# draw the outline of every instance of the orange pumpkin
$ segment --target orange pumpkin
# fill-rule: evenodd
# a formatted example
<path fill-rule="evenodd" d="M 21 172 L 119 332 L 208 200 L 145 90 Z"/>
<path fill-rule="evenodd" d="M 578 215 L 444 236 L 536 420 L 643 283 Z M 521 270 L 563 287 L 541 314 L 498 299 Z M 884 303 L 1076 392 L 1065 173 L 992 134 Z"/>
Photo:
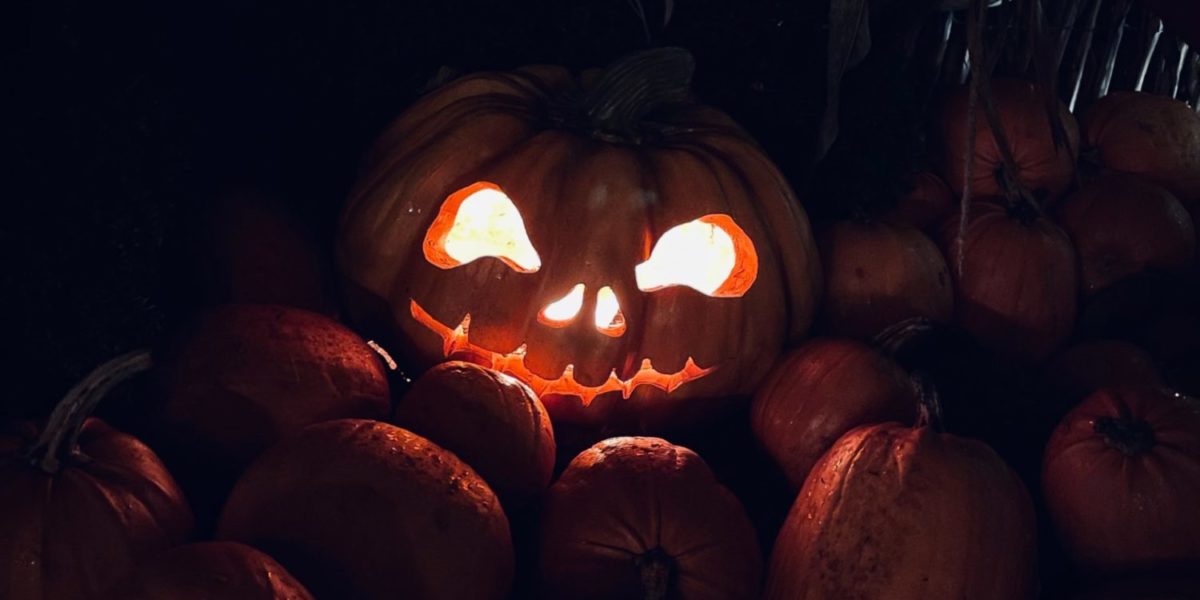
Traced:
<path fill-rule="evenodd" d="M 114 600 L 212 600 L 221 599 L 254 600 L 313 600 L 309 592 L 272 558 L 248 546 L 233 542 L 204 542 L 179 546 L 139 567 L 131 578 L 109 596 Z"/>
<path fill-rule="evenodd" d="M 603 440 L 575 457 L 545 496 L 540 535 L 540 573 L 544 597 L 605 600 L 615 598 L 674 599 L 738 599 L 758 597 L 763 559 L 751 524 L 737 498 L 719 483 L 702 459 L 692 451 L 655 437 L 625 437 Z"/>
<path fill-rule="evenodd" d="M 428 439 L 452 452 L 476 470 L 508 506 L 519 505 L 537 496 L 549 484 L 555 461 L 555 439 L 550 420 L 542 404 L 527 386 L 514 378 L 471 363 L 452 361 L 435 366 L 419 378 L 397 405 L 393 418 L 394 423 Z"/>
<path fill-rule="evenodd" d="M 992 98 L 1013 156 L 1016 173 L 1003 173 L 1006 168 L 994 134 L 987 119 L 982 100 L 975 108 L 975 148 L 967 148 L 968 89 L 964 86 L 958 89 L 948 100 L 942 114 L 943 146 L 942 173 L 946 182 L 959 196 L 963 194 L 967 160 L 972 161 L 970 185 L 973 197 L 1004 195 L 1007 191 L 1001 181 L 1005 177 L 1015 180 L 1039 197 L 1052 200 L 1065 192 L 1073 181 L 1079 144 L 1078 128 L 1073 117 L 1061 102 L 1056 102 L 1066 137 L 1056 144 L 1047 111 L 1048 104 L 1044 90 L 1029 82 L 1009 79 L 995 79 L 991 86 Z"/>
<path fill-rule="evenodd" d="M 839 221 L 818 228 L 817 241 L 826 280 L 826 291 L 819 319 L 820 328 L 824 334 L 870 339 L 888 326 L 910 318 L 925 317 L 939 321 L 950 321 L 953 315 L 953 289 L 945 261 L 936 245 L 921 232 L 911 227 L 880 222 Z"/>
<path fill-rule="evenodd" d="M 1130 387 L 1098 390 L 1069 413 L 1057 427 L 1046 446 L 1042 468 L 1043 489 L 1049 513 L 1069 555 L 1085 569 L 1115 571 L 1181 564 L 1200 566 L 1200 438 L 1200 402 L 1156 387 Z"/>
<path fill-rule="evenodd" d="M 924 231 L 929 231 L 941 223 L 956 206 L 955 199 L 950 189 L 942 179 L 933 173 L 925 171 L 915 175 L 913 179 L 913 189 L 899 199 L 896 205 L 884 213 L 883 220 L 900 225 L 908 225 Z"/>
<path fill-rule="evenodd" d="M 890 600 L 924 600 L 934 598 L 970 598 L 974 600 L 1027 600 L 1034 596 L 1036 585 L 1035 527 L 1032 503 L 1020 480 L 989 447 L 979 442 L 936 432 L 928 426 L 912 428 L 895 423 L 860 427 L 844 435 L 813 468 L 779 532 L 771 558 L 765 599 L 790 600 L 845 598 L 886 598 Z"/>
<path fill-rule="evenodd" d="M 182 492 L 153 451 L 133 437 L 119 432 L 89 414 L 110 386 L 149 366 L 148 354 L 140 353 L 120 357 L 98 368 L 64 398 L 41 431 L 29 424 L 0 434 L 0 597 L 25 600 L 93 599 L 107 592 L 139 563 L 185 541 L 192 529 L 192 516 Z"/>
<path fill-rule="evenodd" d="M 1192 210 L 1200 208 L 1200 151 L 1200 116 L 1186 104 L 1171 98 L 1139 92 L 1119 91 L 1108 94 L 1089 109 L 1081 119 L 1086 141 L 1102 166 L 1108 169 L 1137 175 L 1170 191 Z"/>
<path fill-rule="evenodd" d="M 1172 272 L 1186 271 L 1194 262 L 1196 253 L 1196 239 L 1193 222 L 1187 211 L 1171 193 L 1160 187 L 1118 174 L 1106 174 L 1091 182 L 1069 197 L 1057 208 L 1057 221 L 1070 237 L 1079 257 L 1081 287 L 1085 297 L 1091 296 L 1121 279 L 1148 269 Z"/>
<path fill-rule="evenodd" d="M 345 419 L 312 425 L 272 447 L 255 461 L 235 487 L 223 511 L 218 530 L 219 539 L 239 541 L 266 550 L 319 597 L 376 600 L 410 597 L 434 600 L 472 598 L 483 600 L 507 598 L 513 577 L 514 561 L 507 519 L 490 487 L 468 466 L 449 452 L 404 429 L 376 421 Z"/>
<path fill-rule="evenodd" d="M 589 83 L 560 68 L 537 67 L 468 76 L 441 87 L 403 114 L 379 139 L 343 214 L 337 245 L 338 264 L 350 286 L 349 311 L 363 325 L 393 339 L 418 369 L 450 357 L 464 357 L 523 380 L 537 392 L 556 421 L 598 427 L 648 429 L 681 426 L 716 412 L 724 398 L 753 391 L 786 341 L 803 335 L 812 320 L 821 280 L 807 218 L 783 177 L 746 133 L 719 111 L 686 100 L 692 61 L 686 52 L 670 48 L 647 51 L 620 61 Z"/>
<path fill-rule="evenodd" d="M 1076 255 L 1067 235 L 1053 223 L 1027 207 L 1011 208 L 996 199 L 972 201 L 962 245 L 962 266 L 958 269 L 960 217 L 954 214 L 942 226 L 941 245 L 955 279 L 956 299 L 956 320 L 984 346 L 1008 358 L 1027 361 L 1039 361 L 1047 357 L 1068 337 L 1074 327 L 1078 286 Z"/>
<path fill-rule="evenodd" d="M 236 474 L 258 454 L 278 440 L 316 422 L 347 417 L 386 418 L 390 408 L 388 385 L 380 359 L 359 336 L 328 317 L 297 308 L 268 305 L 233 304 L 217 307 L 201 315 L 176 341 L 164 356 L 161 377 L 167 399 L 161 409 L 161 426 L 165 443 L 197 462 L 211 466 L 216 465 Z"/>
<path fill-rule="evenodd" d="M 783 356 L 754 397 L 751 407 L 751 425 L 758 441 L 784 472 L 794 489 L 799 489 L 814 464 L 847 431 L 864 424 L 893 421 L 911 422 L 915 416 L 916 397 L 913 383 L 905 372 L 890 359 L 864 343 L 848 339 L 818 338 Z"/>

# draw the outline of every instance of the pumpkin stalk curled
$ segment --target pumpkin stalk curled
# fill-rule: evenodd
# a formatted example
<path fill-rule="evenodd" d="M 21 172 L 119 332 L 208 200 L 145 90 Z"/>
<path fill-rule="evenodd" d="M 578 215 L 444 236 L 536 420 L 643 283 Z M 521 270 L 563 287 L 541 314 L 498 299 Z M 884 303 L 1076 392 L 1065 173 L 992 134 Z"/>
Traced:
<path fill-rule="evenodd" d="M 46 426 L 28 452 L 30 462 L 48 474 L 55 474 L 61 466 L 61 457 L 65 455 L 75 459 L 82 459 L 78 446 L 78 437 L 84 423 L 101 400 L 113 388 L 135 375 L 149 369 L 153 363 L 149 350 L 141 349 L 118 356 L 100 365 L 72 388 L 68 392 L 56 407 L 49 418 Z"/>
<path fill-rule="evenodd" d="M 636 132 L 637 126 L 644 116 L 660 106 L 683 101 L 688 97 L 695 64 L 692 55 L 682 48 L 667 47 L 652 49 L 632 54 L 618 60 L 605 69 L 595 86 L 580 99 L 580 108 L 586 120 L 599 134 L 638 139 Z"/>

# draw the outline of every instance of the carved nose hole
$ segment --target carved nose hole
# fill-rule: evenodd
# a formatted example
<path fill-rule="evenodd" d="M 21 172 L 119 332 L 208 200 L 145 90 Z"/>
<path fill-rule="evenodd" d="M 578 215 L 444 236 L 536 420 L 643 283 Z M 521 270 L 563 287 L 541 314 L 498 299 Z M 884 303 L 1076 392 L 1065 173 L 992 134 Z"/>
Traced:
<path fill-rule="evenodd" d="M 608 286 L 604 286 L 597 293 L 594 323 L 598 331 L 605 335 L 612 337 L 620 337 L 626 330 L 626 322 L 620 307 L 619 301 L 614 291 Z"/>
<path fill-rule="evenodd" d="M 580 311 L 583 304 L 585 288 L 583 282 L 574 286 L 566 295 L 550 303 L 541 310 L 538 315 L 538 321 L 545 325 L 556 328 L 566 327 L 573 321 Z"/>

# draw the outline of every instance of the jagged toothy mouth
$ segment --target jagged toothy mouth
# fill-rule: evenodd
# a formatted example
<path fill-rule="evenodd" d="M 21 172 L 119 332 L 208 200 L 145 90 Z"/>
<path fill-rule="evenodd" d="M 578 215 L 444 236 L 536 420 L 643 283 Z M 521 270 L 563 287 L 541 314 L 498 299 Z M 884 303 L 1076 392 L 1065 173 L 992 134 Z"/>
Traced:
<path fill-rule="evenodd" d="M 716 367 L 703 368 L 698 366 L 691 356 L 681 370 L 673 373 L 662 373 L 655 369 L 648 358 L 644 358 L 639 369 L 633 376 L 623 380 L 618 377 L 614 368 L 607 380 L 596 386 L 585 385 L 574 379 L 574 365 L 567 365 L 559 378 L 548 379 L 533 372 L 525 365 L 526 345 L 522 345 L 509 353 L 495 352 L 473 344 L 469 341 L 470 314 L 466 314 L 458 325 L 453 328 L 440 322 L 426 311 L 413 299 L 410 303 L 410 311 L 414 319 L 442 339 L 444 357 L 462 354 L 480 358 L 484 365 L 519 379 L 531 387 L 539 396 L 548 395 L 578 396 L 583 406 L 588 406 L 597 395 L 613 392 L 621 392 L 623 398 L 628 399 L 636 388 L 643 385 L 655 387 L 669 394 L 688 382 L 704 377 L 714 371 Z"/>

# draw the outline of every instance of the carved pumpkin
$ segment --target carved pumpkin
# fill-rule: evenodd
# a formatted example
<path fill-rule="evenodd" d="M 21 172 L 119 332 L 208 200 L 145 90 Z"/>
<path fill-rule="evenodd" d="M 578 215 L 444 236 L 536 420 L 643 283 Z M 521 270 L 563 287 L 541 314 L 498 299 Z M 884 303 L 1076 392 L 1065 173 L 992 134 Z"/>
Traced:
<path fill-rule="evenodd" d="M 1001 201 L 981 199 L 972 203 L 964 238 L 961 272 L 956 266 L 959 249 L 960 217 L 954 214 L 943 225 L 941 235 L 942 249 L 954 275 L 956 292 L 956 320 L 984 346 L 1006 357 L 1018 360 L 1039 361 L 1050 355 L 1069 335 L 1074 325 L 1078 287 L 1076 255 L 1067 235 L 1053 223 L 1026 206 L 1006 207 Z"/>
<path fill-rule="evenodd" d="M 1078 129 L 1073 117 L 1061 102 L 1056 102 L 1067 136 L 1056 145 L 1047 111 L 1048 103 L 1042 89 L 1029 82 L 1009 79 L 995 79 L 991 84 L 992 98 L 1015 161 L 1016 173 L 1004 173 L 1004 162 L 981 101 L 976 108 L 975 124 L 976 134 L 974 149 L 967 149 L 968 88 L 963 85 L 948 100 L 943 112 L 942 123 L 944 151 L 942 166 L 945 180 L 958 196 L 963 194 L 966 162 L 972 159 L 971 176 L 972 197 L 1004 195 L 1007 191 L 1001 180 L 1007 177 L 1020 183 L 1037 196 L 1047 199 L 1059 197 L 1073 182 L 1079 143 Z"/>
<path fill-rule="evenodd" d="M 113 600 L 208 600 L 222 599 L 253 600 L 313 600 L 309 592 L 272 558 L 248 546 L 233 542 L 205 542 L 180 546 L 139 567 L 131 578 L 110 596 Z"/>
<path fill-rule="evenodd" d="M 379 358 L 359 336 L 328 317 L 296 308 L 267 305 L 223 305 L 200 316 L 164 356 L 162 379 L 167 399 L 160 412 L 165 443 L 206 466 L 219 466 L 235 475 L 259 453 L 278 440 L 316 422 L 346 417 L 385 418 L 391 408 L 386 377 Z"/>
<path fill-rule="evenodd" d="M 472 598 L 483 600 L 507 598 L 513 576 L 514 562 L 508 522 L 491 488 L 468 466 L 448 451 L 409 431 L 384 423 L 366 420 L 344 419 L 309 426 L 266 451 L 253 463 L 235 487 L 221 516 L 218 538 L 243 542 L 267 551 L 319 597 L 377 600 L 408 597 L 434 600 Z"/>
<path fill-rule="evenodd" d="M 537 496 L 549 484 L 555 462 L 555 439 L 550 420 L 542 404 L 529 388 L 518 380 L 499 372 L 467 362 L 453 361 L 438 365 L 421 376 L 397 405 L 393 422 L 449 450 L 475 469 L 508 506 L 519 505 Z"/>
<path fill-rule="evenodd" d="M 624 437 L 603 440 L 575 457 L 545 496 L 540 535 L 540 569 L 543 594 L 545 598 L 570 598 L 578 600 L 624 598 L 655 599 L 733 599 L 756 598 L 760 589 L 762 559 L 752 526 L 737 498 L 718 482 L 703 460 L 690 450 L 658 438 Z"/>
<path fill-rule="evenodd" d="M 956 207 L 955 199 L 950 189 L 941 178 L 931 172 L 920 172 L 913 178 L 913 189 L 901 197 L 895 206 L 884 214 L 883 220 L 900 225 L 908 225 L 923 231 L 930 231 L 942 222 Z"/>
<path fill-rule="evenodd" d="M 349 285 L 349 311 L 365 327 L 393 336 L 413 364 L 423 367 L 450 357 L 463 357 L 521 379 L 537 392 L 556 421 L 600 427 L 663 428 L 712 414 L 723 397 L 751 392 L 787 340 L 802 335 L 810 324 L 821 281 L 806 215 L 779 172 L 745 133 L 719 111 L 685 101 L 692 58 L 680 49 L 656 49 L 617 62 L 588 86 L 559 68 L 535 67 L 469 76 L 443 86 L 401 116 L 379 140 L 344 211 L 338 238 L 338 263 Z"/>
<path fill-rule="evenodd" d="M 825 334 L 869 339 L 890 325 L 913 317 L 925 317 L 939 321 L 950 321 L 953 315 L 953 290 L 946 264 L 937 246 L 922 233 L 912 227 L 891 225 L 883 222 L 839 221 L 818 228 L 817 242 L 826 279 L 824 299 L 819 320 L 820 329 Z"/>
<path fill-rule="evenodd" d="M 1167 97 L 1138 92 L 1121 91 L 1108 94 L 1091 107 L 1082 118 L 1082 126 L 1089 146 L 1102 166 L 1108 169 L 1135 174 L 1170 191 L 1190 209 L 1196 210 L 1200 201 L 1200 116 L 1184 103 Z"/>
<path fill-rule="evenodd" d="M 18 431 L 0 434 L 0 597 L 27 600 L 89 599 L 98 597 L 126 576 L 136 564 L 183 542 L 191 532 L 192 516 L 182 492 L 153 451 L 133 437 L 119 432 L 88 414 L 112 385 L 149 366 L 148 356 L 144 353 L 122 356 L 98 368 L 65 397 L 42 430 L 27 424 Z"/>
<path fill-rule="evenodd" d="M 751 425 L 757 439 L 783 471 L 794 489 L 799 489 L 814 464 L 846 432 L 860 425 L 892 421 L 911 422 L 915 416 L 916 395 L 913 383 L 902 369 L 890 359 L 863 343 L 849 339 L 821 338 L 812 340 L 783 356 L 754 396 L 751 407 Z"/>
<path fill-rule="evenodd" d="M 1084 296 L 1088 297 L 1129 275 L 1149 269 L 1174 272 L 1184 271 L 1195 262 L 1196 240 L 1192 218 L 1175 197 L 1164 189 L 1129 176 L 1108 174 L 1098 178 L 1067 198 L 1057 209 L 1057 220 L 1070 237 L 1079 257 L 1081 286 Z"/>
<path fill-rule="evenodd" d="M 1027 600 L 1034 596 L 1036 580 L 1035 524 L 1032 503 L 1020 480 L 988 446 L 976 441 L 937 432 L 927 426 L 912 428 L 895 423 L 860 427 L 844 435 L 813 468 L 779 532 L 771 558 L 765 599 L 790 600 L 844 598 L 886 598 L 890 600 L 923 600 L 935 598 L 970 598 L 974 600 Z"/>
<path fill-rule="evenodd" d="M 1153 386 L 1098 390 L 1068 414 L 1051 435 L 1044 454 L 1042 480 L 1046 504 L 1068 554 L 1084 568 L 1111 571 L 1180 563 L 1200 565 L 1200 437 L 1200 402 Z"/>

